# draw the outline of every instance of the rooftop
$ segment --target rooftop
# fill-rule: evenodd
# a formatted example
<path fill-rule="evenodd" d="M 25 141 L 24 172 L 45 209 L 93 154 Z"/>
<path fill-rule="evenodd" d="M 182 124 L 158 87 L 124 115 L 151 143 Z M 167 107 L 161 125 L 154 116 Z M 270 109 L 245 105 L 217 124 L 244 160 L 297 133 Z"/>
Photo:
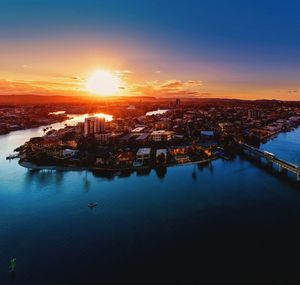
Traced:
<path fill-rule="evenodd" d="M 156 152 L 156 156 L 158 156 L 162 154 L 167 155 L 167 149 L 157 149 Z"/>
<path fill-rule="evenodd" d="M 138 127 L 132 130 L 131 132 L 133 133 L 137 133 L 142 132 L 145 128 L 145 126 L 141 127 Z"/>
<path fill-rule="evenodd" d="M 175 133 L 171 131 L 161 130 L 156 130 L 158 131 L 154 131 L 150 134 L 153 135 L 157 135 L 170 134 Z"/>
<path fill-rule="evenodd" d="M 151 152 L 151 148 L 139 148 L 137 152 L 137 155 L 149 155 Z"/>

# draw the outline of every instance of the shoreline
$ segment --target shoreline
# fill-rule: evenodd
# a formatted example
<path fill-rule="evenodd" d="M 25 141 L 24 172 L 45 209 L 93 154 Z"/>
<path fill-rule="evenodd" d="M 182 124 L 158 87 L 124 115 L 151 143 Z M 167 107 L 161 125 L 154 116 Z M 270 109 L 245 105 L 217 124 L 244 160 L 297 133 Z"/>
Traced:
<path fill-rule="evenodd" d="M 219 159 L 221 157 L 213 157 L 213 158 L 191 162 L 184 163 L 180 164 L 170 164 L 158 165 L 154 167 L 152 166 L 137 167 L 119 168 L 105 168 L 97 167 L 93 166 L 93 167 L 65 166 L 40 166 L 26 161 L 22 162 L 18 162 L 19 165 L 32 171 L 48 170 L 57 171 L 99 171 L 115 173 L 125 171 L 130 171 L 134 172 L 137 171 L 150 170 L 162 167 L 168 168 L 169 167 L 183 166 L 197 164 L 206 164 L 211 162 L 211 161 Z"/>
<path fill-rule="evenodd" d="M 150 170 L 162 167 L 168 168 L 169 167 L 174 167 L 191 165 L 196 164 L 205 164 L 221 158 L 228 161 L 230 158 L 223 155 L 217 157 L 213 157 L 205 160 L 193 161 L 177 164 L 168 164 L 152 166 L 135 167 L 119 168 L 105 168 L 93 166 L 89 167 L 71 166 L 58 166 L 54 165 L 50 166 L 37 165 L 27 161 L 18 162 L 19 165 L 32 171 L 52 170 L 53 171 L 91 171 L 108 172 L 114 174 L 124 171 L 129 171 L 133 172 L 146 170 Z M 261 145 L 265 145 L 269 140 L 276 139 L 278 135 L 284 132 L 290 132 L 299 128 L 300 126 L 296 126 L 298 127 L 293 127 L 288 129 L 284 129 L 280 131 L 278 131 L 267 137 L 262 140 Z"/>
<path fill-rule="evenodd" d="M 7 131 L 8 132 L 2 132 L 1 131 L 0 136 L 3 136 L 15 133 L 15 132 L 24 131 L 32 129 L 36 129 L 42 127 L 47 127 L 51 126 L 55 124 L 62 123 L 66 122 L 68 119 L 64 119 L 62 120 L 56 120 L 50 123 L 45 125 L 46 124 L 43 124 L 32 126 L 21 128 L 16 129 Z"/>
<path fill-rule="evenodd" d="M 285 132 L 287 132 L 288 133 L 297 129 L 300 128 L 300 125 L 296 125 L 298 126 L 295 126 L 277 131 L 269 135 L 264 137 L 261 141 L 262 146 L 263 145 L 266 144 L 269 140 L 273 140 L 273 139 L 277 138 L 277 136 Z"/>

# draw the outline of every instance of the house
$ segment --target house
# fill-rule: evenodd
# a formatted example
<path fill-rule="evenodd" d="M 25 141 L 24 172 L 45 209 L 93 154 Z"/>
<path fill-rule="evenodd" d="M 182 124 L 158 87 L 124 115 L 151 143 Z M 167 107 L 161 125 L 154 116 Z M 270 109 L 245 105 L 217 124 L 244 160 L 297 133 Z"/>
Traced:
<path fill-rule="evenodd" d="M 139 148 L 136 154 L 136 161 L 143 162 L 145 161 L 149 161 L 151 157 L 151 148 Z"/>
<path fill-rule="evenodd" d="M 172 131 L 158 130 L 160 131 L 153 131 L 150 136 L 151 140 L 155 142 L 168 141 L 172 140 L 174 135 L 174 132 Z"/>
<path fill-rule="evenodd" d="M 214 131 L 201 131 L 200 134 L 201 138 L 206 139 L 214 139 L 215 135 Z"/>
<path fill-rule="evenodd" d="M 124 152 L 120 153 L 117 157 L 117 164 L 123 165 L 125 166 L 129 166 L 133 164 L 135 158 L 135 154 L 132 152 Z"/>
<path fill-rule="evenodd" d="M 162 121 L 159 121 L 155 123 L 155 129 L 158 130 L 165 130 L 170 128 L 171 126 L 171 122 L 166 120 Z"/>
<path fill-rule="evenodd" d="M 142 143 L 146 143 L 148 139 L 149 135 L 149 133 L 143 133 L 139 135 L 136 139 L 137 142 Z"/>
<path fill-rule="evenodd" d="M 178 155 L 174 157 L 174 158 L 178 164 L 181 164 L 190 162 L 190 159 L 188 155 Z"/>
<path fill-rule="evenodd" d="M 188 153 L 190 152 L 192 147 L 190 146 L 173 146 L 175 147 L 170 147 L 169 150 L 170 154 L 174 156 L 187 154 Z"/>
<path fill-rule="evenodd" d="M 156 152 L 156 163 L 159 164 L 165 164 L 167 161 L 167 149 L 157 149 Z"/>
<path fill-rule="evenodd" d="M 74 157 L 78 152 L 78 150 L 64 149 L 63 152 L 63 156 L 67 158 L 68 157 Z"/>
<path fill-rule="evenodd" d="M 139 126 L 137 127 L 130 132 L 135 133 L 140 133 L 144 130 L 145 130 L 146 127 L 144 126 Z"/>

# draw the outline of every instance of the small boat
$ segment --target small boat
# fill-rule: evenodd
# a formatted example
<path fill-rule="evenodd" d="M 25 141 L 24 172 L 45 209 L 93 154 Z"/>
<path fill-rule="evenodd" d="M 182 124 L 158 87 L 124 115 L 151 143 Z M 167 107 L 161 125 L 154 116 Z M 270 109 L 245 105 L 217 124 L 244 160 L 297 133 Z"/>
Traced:
<path fill-rule="evenodd" d="M 99 204 L 96 202 L 92 202 L 94 203 L 88 203 L 88 207 L 91 208 L 93 208 L 97 206 Z"/>

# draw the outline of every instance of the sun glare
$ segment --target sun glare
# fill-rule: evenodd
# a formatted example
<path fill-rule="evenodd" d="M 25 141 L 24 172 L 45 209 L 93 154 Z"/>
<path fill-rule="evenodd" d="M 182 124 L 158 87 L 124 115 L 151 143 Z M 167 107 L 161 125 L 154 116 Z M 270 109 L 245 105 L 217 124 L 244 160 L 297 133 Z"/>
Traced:
<path fill-rule="evenodd" d="M 104 70 L 97 70 L 89 77 L 86 83 L 86 90 L 91 93 L 99 95 L 115 95 L 119 90 L 120 85 L 121 81 L 119 77 L 111 72 Z"/>

